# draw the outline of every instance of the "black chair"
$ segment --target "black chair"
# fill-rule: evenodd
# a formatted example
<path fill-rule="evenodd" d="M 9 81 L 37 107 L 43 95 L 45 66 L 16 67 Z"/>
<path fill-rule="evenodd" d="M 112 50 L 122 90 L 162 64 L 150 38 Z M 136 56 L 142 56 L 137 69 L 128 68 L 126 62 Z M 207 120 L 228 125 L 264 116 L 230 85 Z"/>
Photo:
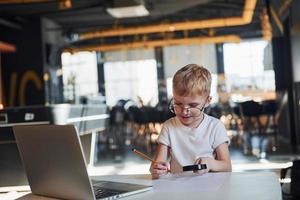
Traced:
<path fill-rule="evenodd" d="M 149 108 L 147 107 L 142 107 L 140 108 L 136 106 L 130 106 L 128 110 L 128 114 L 132 129 L 134 131 L 134 135 L 132 140 L 132 144 L 136 147 L 136 146 L 140 146 L 144 148 L 147 152 L 147 153 L 151 152 L 151 131 L 149 125 L 149 115 L 148 117 Z"/>
<path fill-rule="evenodd" d="M 161 107 L 155 106 L 157 107 L 146 106 L 140 107 L 134 106 L 130 106 L 128 110 L 128 115 L 129 119 L 131 122 L 135 135 L 133 138 L 132 143 L 134 145 L 140 146 L 146 149 L 147 153 L 151 153 L 155 148 L 157 144 L 156 140 L 159 134 L 159 130 L 163 122 L 164 122 L 168 119 L 174 116 L 174 114 L 169 111 L 168 107 Z"/>
<path fill-rule="evenodd" d="M 109 126 L 106 136 L 107 136 L 107 143 L 110 151 L 112 151 L 113 157 L 117 160 L 121 159 L 121 157 L 124 152 L 125 143 L 126 139 L 125 126 L 126 128 L 126 110 L 124 109 L 124 105 L 122 100 L 120 100 L 116 105 L 112 107 L 110 111 Z"/>
<path fill-rule="evenodd" d="M 220 119 L 220 118 L 223 114 L 224 109 L 223 109 L 221 104 L 214 104 L 210 105 L 207 109 L 206 107 L 205 112 L 206 113 L 211 116 L 216 117 L 214 118 Z"/>
<path fill-rule="evenodd" d="M 252 154 L 256 156 L 257 157 L 265 157 L 265 148 L 267 145 L 268 140 L 266 138 L 263 134 L 262 129 L 262 124 L 260 120 L 261 115 L 262 116 L 263 112 L 263 108 L 261 104 L 257 102 L 251 100 L 249 101 L 241 102 L 237 105 L 239 105 L 239 110 L 241 117 L 243 125 L 243 150 L 245 154 Z"/>

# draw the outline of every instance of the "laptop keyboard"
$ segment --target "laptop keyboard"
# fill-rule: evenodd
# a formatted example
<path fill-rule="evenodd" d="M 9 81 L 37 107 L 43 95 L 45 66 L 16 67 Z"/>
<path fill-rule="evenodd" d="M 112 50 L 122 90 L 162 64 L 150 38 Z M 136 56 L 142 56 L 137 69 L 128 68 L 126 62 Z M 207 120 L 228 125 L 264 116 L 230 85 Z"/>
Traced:
<path fill-rule="evenodd" d="M 93 186 L 94 191 L 96 198 L 96 199 L 101 198 L 103 198 L 117 195 L 123 192 L 111 189 L 103 188 L 102 188 L 98 186 Z"/>

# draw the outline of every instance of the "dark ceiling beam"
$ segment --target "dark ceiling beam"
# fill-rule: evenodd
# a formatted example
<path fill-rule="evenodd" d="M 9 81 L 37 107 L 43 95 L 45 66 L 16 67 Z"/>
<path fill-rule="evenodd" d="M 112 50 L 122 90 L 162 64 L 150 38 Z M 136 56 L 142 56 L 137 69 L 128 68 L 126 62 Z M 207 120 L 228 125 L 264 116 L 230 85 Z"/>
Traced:
<path fill-rule="evenodd" d="M 239 10 L 241 6 L 242 5 L 244 4 L 242 2 L 238 3 L 237 1 L 237 3 L 233 3 L 223 2 L 214 1 L 209 5 L 214 9 L 226 9 Z"/>
<path fill-rule="evenodd" d="M 54 1 L 58 1 L 56 0 L 0 0 L 0 4 L 18 4 L 33 3 L 42 3 Z"/>
<path fill-rule="evenodd" d="M 55 11 L 45 12 L 44 11 L 43 16 L 51 18 L 57 20 L 59 23 L 61 19 L 63 21 L 68 21 L 68 19 L 71 15 L 73 20 L 73 17 L 90 15 L 97 15 L 101 17 L 104 16 L 100 13 L 105 12 L 104 5 L 103 3 L 93 2 L 94 1 L 90 2 L 88 1 L 83 5 L 77 5 L 74 1 L 72 9 L 66 10 L 60 10 L 59 12 Z"/>
<path fill-rule="evenodd" d="M 62 18 L 62 19 L 69 18 L 73 15 L 76 15 L 81 12 L 85 14 L 87 13 L 88 9 L 92 9 L 95 8 L 99 10 L 99 7 L 103 9 L 104 5 L 100 2 L 96 0 L 85 0 L 75 1 L 73 0 L 72 3 L 71 7 L 67 9 L 61 9 L 60 6 L 60 2 L 62 2 L 62 0 L 46 0 L 39 2 L 33 3 L 27 2 L 29 3 L 11 3 L 13 4 L 7 3 L 0 3 L 0 12 L 2 16 L 6 16 L 4 15 L 11 16 L 13 12 L 14 13 L 19 16 L 35 16 L 55 18 L 56 16 Z M 99 12 L 98 10 L 98 14 L 99 16 Z"/>
<path fill-rule="evenodd" d="M 251 23 L 253 15 L 256 5 L 257 0 L 246 0 L 245 2 L 242 16 L 236 17 L 232 17 L 220 18 L 201 20 L 195 21 L 181 22 L 169 23 L 165 23 L 150 25 L 138 26 L 134 27 L 116 28 L 85 33 L 79 34 L 79 39 L 83 40 L 88 39 L 117 36 L 128 35 L 142 34 L 146 34 L 158 32 L 169 32 L 198 29 L 213 28 L 221 27 L 238 26 L 245 25 Z"/>
<path fill-rule="evenodd" d="M 0 25 L 1 25 L 11 28 L 20 30 L 23 29 L 22 26 L 19 25 L 15 23 L 5 19 L 1 18 L 0 19 Z"/>
<path fill-rule="evenodd" d="M 83 27 L 86 22 L 97 24 L 104 24 L 105 28 L 110 28 L 115 21 L 117 21 L 124 26 L 132 24 L 139 24 L 143 21 L 145 21 L 141 23 L 149 23 L 149 21 L 165 21 L 166 18 L 170 18 L 171 15 L 175 13 L 182 12 L 181 15 L 188 10 L 195 7 L 205 5 L 212 2 L 212 0 L 191 0 L 179 1 L 169 0 L 165 0 L 161 2 L 152 2 L 149 9 L 150 15 L 147 19 L 143 20 L 143 18 L 136 18 L 116 19 L 109 15 L 105 9 L 108 6 L 103 2 L 96 5 L 91 5 L 80 10 L 72 9 L 66 12 L 60 12 L 45 14 L 45 16 L 53 19 L 64 26 L 68 26 L 72 28 L 77 29 L 77 27 Z M 72 15 L 72 21 L 68 16 Z M 146 4 L 148 4 L 151 2 L 147 1 Z M 198 15 L 200 13 L 195 13 Z"/>

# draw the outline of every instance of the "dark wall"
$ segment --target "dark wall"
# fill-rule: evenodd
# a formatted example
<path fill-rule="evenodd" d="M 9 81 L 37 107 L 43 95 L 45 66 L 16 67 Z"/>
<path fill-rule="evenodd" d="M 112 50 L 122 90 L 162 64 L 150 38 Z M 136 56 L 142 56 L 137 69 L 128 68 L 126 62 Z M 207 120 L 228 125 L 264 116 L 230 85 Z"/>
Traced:
<path fill-rule="evenodd" d="M 288 72 L 291 67 L 291 65 L 289 66 L 288 67 L 286 63 L 291 59 L 289 54 L 286 54 L 286 46 L 287 42 L 283 36 L 281 37 L 277 37 L 272 39 L 273 61 L 274 65 L 275 79 L 276 90 L 279 91 L 284 91 L 288 89 L 289 74 Z"/>
<path fill-rule="evenodd" d="M 63 89 L 62 76 L 60 72 L 61 68 L 61 54 L 64 43 L 61 31 L 59 31 L 59 26 L 50 20 L 37 18 L 35 19 L 28 19 L 21 24 L 21 29 L 13 29 L 0 26 L 0 36 L 1 40 L 14 44 L 18 50 L 14 53 L 2 54 L 2 74 L 4 93 L 4 106 L 7 107 L 31 105 L 41 105 L 59 103 L 63 103 Z"/>
<path fill-rule="evenodd" d="M 291 144 L 291 148 L 293 152 L 297 152 L 297 147 L 298 143 L 297 141 L 299 136 L 296 131 L 297 123 L 298 119 L 297 119 L 295 99 L 295 94 L 294 73 L 292 59 L 291 37 L 290 33 L 291 25 L 290 21 L 290 17 L 287 17 L 283 24 L 284 26 L 284 32 L 282 36 L 273 38 L 272 40 L 273 52 L 273 57 L 275 77 L 276 89 L 277 95 L 277 99 L 280 105 L 284 110 L 282 108 L 278 121 L 278 127 L 280 135 L 285 139 Z M 285 96 L 287 97 L 287 102 L 283 101 Z"/>
<path fill-rule="evenodd" d="M 287 139 L 288 139 L 293 151 L 296 152 L 299 150 L 300 142 L 300 61 L 299 57 L 300 53 L 300 13 L 299 11 L 300 1 L 293 1 L 290 7 L 286 12 L 285 16 L 282 20 L 284 28 L 284 32 L 272 39 L 273 51 L 273 56 L 274 66 L 276 85 L 277 97 L 281 104 L 285 93 L 287 95 L 288 99 L 287 103 L 284 108 L 279 119 L 279 133 Z"/>
<path fill-rule="evenodd" d="M 26 21 L 21 25 L 22 29 L 12 29 L 0 26 L 0 36 L 1 40 L 14 44 L 18 50 L 14 53 L 2 54 L 2 76 L 4 88 L 4 97 L 5 95 L 4 104 L 6 106 L 14 106 L 33 105 L 44 104 L 45 100 L 45 94 L 43 80 L 43 53 L 42 48 L 41 25 L 41 19 L 31 19 Z"/>
<path fill-rule="evenodd" d="M 296 127 L 296 140 L 299 147 L 300 145 L 300 55 L 300 13 L 299 11 L 300 1 L 293 1 L 291 9 L 290 33 L 291 41 L 291 54 L 292 60 L 291 60 L 293 68 L 293 77 L 294 99 L 294 108 L 295 114 L 294 112 Z"/>

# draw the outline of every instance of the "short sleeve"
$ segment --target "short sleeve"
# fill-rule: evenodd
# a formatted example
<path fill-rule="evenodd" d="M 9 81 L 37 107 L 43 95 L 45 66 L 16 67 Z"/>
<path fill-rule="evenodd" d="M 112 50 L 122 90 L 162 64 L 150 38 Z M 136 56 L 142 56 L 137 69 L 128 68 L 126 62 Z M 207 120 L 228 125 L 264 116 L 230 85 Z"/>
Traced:
<path fill-rule="evenodd" d="M 219 146 L 219 145 L 224 143 L 228 143 L 229 146 L 230 141 L 227 135 L 227 131 L 226 131 L 225 127 L 221 121 L 218 121 L 216 124 L 216 126 L 213 132 L 211 140 L 212 139 L 211 143 L 214 150 L 215 149 Z"/>
<path fill-rule="evenodd" d="M 162 128 L 158 138 L 157 141 L 158 143 L 163 144 L 167 146 L 170 146 L 170 140 L 169 133 L 168 129 L 165 124 L 164 124 Z"/>

